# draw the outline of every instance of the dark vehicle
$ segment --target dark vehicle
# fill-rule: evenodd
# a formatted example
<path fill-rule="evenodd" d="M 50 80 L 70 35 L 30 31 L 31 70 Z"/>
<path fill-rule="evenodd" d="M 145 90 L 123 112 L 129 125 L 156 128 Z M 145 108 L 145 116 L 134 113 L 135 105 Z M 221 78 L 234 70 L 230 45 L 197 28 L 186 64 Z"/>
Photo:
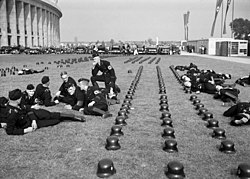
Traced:
<path fill-rule="evenodd" d="M 11 52 L 12 48 L 9 46 L 2 46 L 0 49 L 0 53 L 3 54 L 9 54 Z"/>
<path fill-rule="evenodd" d="M 162 55 L 166 54 L 164 55 L 170 55 L 170 46 L 159 46 L 158 50 L 158 54 L 164 54 Z"/>
<path fill-rule="evenodd" d="M 26 52 L 26 54 L 34 55 L 41 54 L 41 52 L 39 48 L 37 47 L 30 47 L 32 48 L 27 48 L 25 52 Z"/>
<path fill-rule="evenodd" d="M 84 47 L 76 47 L 75 52 L 77 54 L 85 54 L 86 52 L 86 48 Z"/>
<path fill-rule="evenodd" d="M 156 55 L 158 53 L 157 46 L 147 46 L 145 50 L 145 53 L 148 54 Z"/>
<path fill-rule="evenodd" d="M 119 45 L 115 45 L 111 46 L 111 47 L 109 51 L 110 54 L 121 54 L 122 53 L 121 49 Z"/>
<path fill-rule="evenodd" d="M 17 47 L 18 48 L 14 47 L 13 47 L 10 53 L 13 54 L 20 54 L 20 49 Z"/>
<path fill-rule="evenodd" d="M 174 45 L 171 46 L 172 54 L 180 54 L 180 50 L 178 46 Z"/>
<path fill-rule="evenodd" d="M 108 52 L 108 51 L 105 46 L 101 45 L 99 45 L 98 48 L 98 53 L 101 54 L 107 54 Z"/>
<path fill-rule="evenodd" d="M 137 50 L 138 54 L 145 54 L 145 46 L 137 46 Z"/>
<path fill-rule="evenodd" d="M 54 47 L 50 47 L 48 50 L 48 53 L 51 54 L 56 54 L 56 49 Z"/>

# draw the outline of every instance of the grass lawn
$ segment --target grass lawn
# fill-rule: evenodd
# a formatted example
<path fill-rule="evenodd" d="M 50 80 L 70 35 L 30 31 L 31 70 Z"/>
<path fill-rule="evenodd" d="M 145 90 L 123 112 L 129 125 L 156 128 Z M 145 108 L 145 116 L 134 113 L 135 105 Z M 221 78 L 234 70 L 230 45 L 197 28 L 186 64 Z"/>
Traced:
<path fill-rule="evenodd" d="M 221 128 L 225 129 L 227 138 L 235 142 L 236 154 L 224 154 L 217 149 L 222 141 L 211 137 L 212 130 L 205 127 L 207 122 L 202 120 L 189 99 L 190 94 L 186 94 L 181 86 L 177 81 L 169 67 L 171 65 L 187 65 L 191 62 L 195 63 L 200 69 L 212 69 L 217 72 L 230 73 L 232 78 L 228 83 L 234 82 L 238 78 L 249 74 L 250 65 L 189 56 L 157 56 L 156 60 L 161 57 L 161 62 L 148 64 L 150 59 L 141 63 L 123 63 L 131 57 L 117 57 L 107 58 L 115 69 L 117 76 L 117 82 L 121 89 L 120 99 L 123 101 L 131 83 L 134 79 L 138 69 L 142 64 L 143 70 L 131 105 L 135 108 L 130 111 L 129 117 L 126 121 L 128 125 L 123 127 L 124 136 L 119 137 L 121 149 L 114 151 L 109 151 L 105 149 L 106 138 L 110 135 L 110 131 L 114 123 L 121 104 L 110 106 L 110 111 L 114 116 L 103 120 L 101 117 L 87 116 L 87 122 L 83 123 L 75 122 L 64 122 L 52 127 L 43 128 L 23 136 L 8 136 L 3 129 L 0 129 L 0 178 L 60 178 L 71 179 L 84 178 L 88 179 L 97 178 L 96 174 L 98 161 L 104 158 L 110 158 L 114 163 L 117 173 L 110 178 L 156 179 L 165 178 L 164 170 L 168 162 L 176 160 L 183 164 L 186 178 L 195 179 L 232 179 L 237 177 L 231 174 L 232 170 L 236 169 L 240 163 L 250 162 L 250 126 L 234 127 L 229 125 L 230 119 L 223 117 L 222 113 L 229 107 L 223 107 L 221 101 L 214 100 L 212 95 L 199 93 L 198 97 L 208 110 L 214 114 L 214 118 L 218 120 Z M 84 57 L 84 55 L 46 55 L 30 56 L 22 55 L 18 56 L 12 55 L 10 56 L 0 56 L 1 69 L 14 66 L 20 69 L 25 65 L 29 68 L 40 70 L 46 67 L 50 68 L 43 73 L 23 76 L 9 75 L 0 78 L 0 96 L 7 96 L 9 90 L 16 88 L 24 90 L 29 83 L 38 84 L 44 75 L 49 75 L 51 81 L 50 88 L 54 96 L 62 82 L 60 78 L 60 72 L 65 71 L 76 80 L 82 77 L 90 78 L 91 74 L 92 61 L 73 64 L 68 67 L 58 68 L 54 61 Z M 161 137 L 164 127 L 161 127 L 160 99 L 156 66 L 159 65 L 166 86 L 172 120 L 179 152 L 175 153 L 168 153 L 162 150 L 165 139 Z M 241 101 L 249 101 L 249 87 L 236 86 L 241 90 L 240 97 Z M 59 111 L 64 110 L 62 105 L 46 108 L 52 111 Z M 44 64 L 36 65 L 37 62 L 44 62 Z M 129 69 L 133 73 L 128 73 Z"/>

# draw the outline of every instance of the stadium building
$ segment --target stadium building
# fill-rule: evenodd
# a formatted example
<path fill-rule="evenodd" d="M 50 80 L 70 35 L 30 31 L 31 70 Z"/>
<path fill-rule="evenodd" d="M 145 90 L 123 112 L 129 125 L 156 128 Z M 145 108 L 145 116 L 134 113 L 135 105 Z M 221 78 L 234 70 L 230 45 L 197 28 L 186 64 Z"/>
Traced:
<path fill-rule="evenodd" d="M 37 46 L 48 47 L 52 46 L 56 47 L 60 45 L 60 18 L 62 17 L 62 13 L 57 4 L 57 0 L 0 0 L 0 46 L 16 46 L 33 47 Z"/>

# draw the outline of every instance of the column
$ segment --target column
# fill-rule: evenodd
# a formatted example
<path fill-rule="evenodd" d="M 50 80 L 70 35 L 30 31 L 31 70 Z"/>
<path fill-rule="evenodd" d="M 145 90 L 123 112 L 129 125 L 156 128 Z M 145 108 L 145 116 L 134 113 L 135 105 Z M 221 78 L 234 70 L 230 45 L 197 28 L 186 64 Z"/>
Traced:
<path fill-rule="evenodd" d="M 55 39 L 56 37 L 55 43 L 57 47 L 59 47 L 59 43 L 58 30 L 59 30 L 58 27 L 58 16 L 55 16 Z"/>
<path fill-rule="evenodd" d="M 47 12 L 47 23 L 48 31 L 47 35 L 48 43 L 48 47 L 52 46 L 51 45 L 51 19 L 50 12 Z"/>
<path fill-rule="evenodd" d="M 38 30 L 37 25 L 37 13 L 36 9 L 37 10 L 35 6 L 31 6 L 31 20 L 32 18 L 31 22 L 32 20 L 31 24 L 32 22 L 33 41 L 33 46 L 38 46 L 38 39 L 37 28 Z"/>
<path fill-rule="evenodd" d="M 42 34 L 43 30 L 42 15 L 42 10 L 41 8 L 37 8 L 37 21 L 38 27 L 37 25 L 38 29 L 37 27 L 38 37 L 38 46 L 43 46 L 43 36 Z"/>
<path fill-rule="evenodd" d="M 58 17 L 58 43 L 60 44 L 61 39 L 60 38 L 60 17 Z"/>
<path fill-rule="evenodd" d="M 54 26 L 53 31 L 54 29 L 54 46 L 58 47 L 57 46 L 57 37 L 56 33 L 57 27 L 56 19 L 56 15 L 54 13 L 54 21 L 53 19 Z"/>
<path fill-rule="evenodd" d="M 16 23 L 17 25 L 16 16 L 16 5 L 15 0 L 8 0 L 7 3 L 7 21 L 8 23 L 7 28 L 9 41 L 9 45 L 13 46 L 17 45 L 17 28 Z"/>
<path fill-rule="evenodd" d="M 50 42 L 51 40 L 51 45 L 54 46 L 54 35 L 53 30 L 54 26 L 53 21 L 54 17 L 53 19 L 53 15 L 54 14 L 50 13 L 50 40 L 51 38 Z"/>
<path fill-rule="evenodd" d="M 7 26 L 7 13 L 6 4 L 6 0 L 0 0 L 0 23 L 1 33 L 0 31 L 1 36 L 0 43 L 0 47 L 3 46 L 7 46 L 8 44 Z"/>
<path fill-rule="evenodd" d="M 24 19 L 25 23 L 25 46 L 28 47 L 32 47 L 32 38 L 31 29 L 32 31 L 31 24 L 31 19 L 30 4 L 28 4 L 24 3 L 24 17 L 25 21 Z"/>
<path fill-rule="evenodd" d="M 55 41 L 56 40 L 55 35 L 55 16 L 56 15 L 52 14 L 52 25 L 53 23 L 52 27 L 53 39 L 53 46 L 56 46 Z"/>
<path fill-rule="evenodd" d="M 19 45 L 24 46 L 25 46 L 25 25 L 24 10 L 24 3 L 21 1 L 17 1 L 16 4 L 17 10 L 16 8 L 17 16 L 17 33 L 19 40 Z"/>
<path fill-rule="evenodd" d="M 43 30 L 43 36 L 42 34 L 43 38 L 43 46 L 47 46 L 46 47 L 48 46 L 48 41 L 47 36 L 48 38 L 48 33 L 47 18 L 47 14 L 46 10 L 43 9 L 42 12 L 42 16 Z"/>

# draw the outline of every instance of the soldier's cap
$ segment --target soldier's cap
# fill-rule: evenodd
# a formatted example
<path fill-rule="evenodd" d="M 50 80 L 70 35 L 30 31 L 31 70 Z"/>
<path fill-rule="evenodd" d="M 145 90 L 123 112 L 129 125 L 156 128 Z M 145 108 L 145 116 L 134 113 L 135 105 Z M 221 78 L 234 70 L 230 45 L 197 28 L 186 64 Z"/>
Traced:
<path fill-rule="evenodd" d="M 44 84 L 45 84 L 50 81 L 49 76 L 43 76 L 41 81 L 43 85 Z"/>
<path fill-rule="evenodd" d="M 90 80 L 85 78 L 81 78 L 77 81 L 80 82 L 82 82 L 83 81 L 88 83 Z"/>
<path fill-rule="evenodd" d="M 67 89 L 71 87 L 75 85 L 72 83 L 66 83 L 65 86 L 66 90 Z"/>
<path fill-rule="evenodd" d="M 22 91 L 19 89 L 14 89 L 16 90 L 9 91 L 9 99 L 14 101 L 20 99 L 22 95 Z"/>
<path fill-rule="evenodd" d="M 93 51 L 92 56 L 94 58 L 99 56 L 99 53 L 95 51 Z"/>
<path fill-rule="evenodd" d="M 28 84 L 26 89 L 29 90 L 33 90 L 35 88 L 33 84 Z"/>

